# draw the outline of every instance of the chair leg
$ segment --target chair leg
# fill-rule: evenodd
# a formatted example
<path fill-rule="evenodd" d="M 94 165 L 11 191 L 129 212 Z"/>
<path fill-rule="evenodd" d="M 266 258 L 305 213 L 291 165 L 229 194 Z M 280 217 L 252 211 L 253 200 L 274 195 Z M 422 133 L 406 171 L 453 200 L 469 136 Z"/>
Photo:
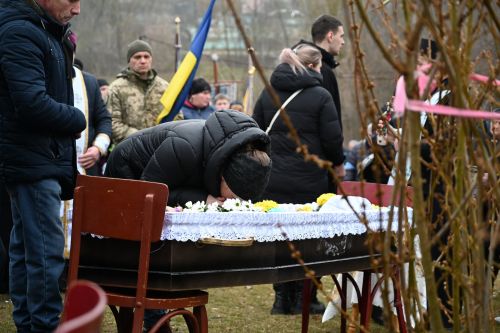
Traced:
<path fill-rule="evenodd" d="M 302 323 L 301 332 L 303 333 L 307 333 L 308 331 L 309 318 L 310 302 L 311 304 L 312 283 L 310 279 L 305 279 L 304 281 L 303 279 L 302 301 Z"/>
<path fill-rule="evenodd" d="M 190 333 L 200 333 L 199 326 L 197 319 L 192 312 L 185 309 L 178 309 L 170 311 L 159 320 L 157 322 L 149 331 L 151 333 L 155 333 L 165 324 L 170 322 L 171 318 L 178 315 L 182 315 L 188 327 Z"/>
<path fill-rule="evenodd" d="M 341 285 L 342 283 L 341 290 L 341 295 L 344 297 L 341 297 L 341 311 L 342 309 L 341 318 L 341 330 L 340 328 L 341 333 L 345 333 L 347 328 L 347 323 L 345 315 L 347 308 L 347 273 L 343 273 L 342 276 Z"/>
<path fill-rule="evenodd" d="M 202 306 L 197 306 L 193 308 L 193 313 L 197 320 L 199 325 L 200 331 L 200 333 L 208 333 L 208 318 L 206 308 L 204 305 L 200 305 Z"/>
<path fill-rule="evenodd" d="M 198 332 L 199 330 L 199 323 L 197 322 L 195 323 L 193 322 L 188 314 L 184 314 L 182 315 L 186 324 L 188 328 L 188 332 L 193 332 L 195 331 L 195 327 L 193 326 L 197 326 Z"/>
<path fill-rule="evenodd" d="M 133 312 L 133 323 L 132 332 L 135 333 L 142 333 L 143 329 L 144 315 L 144 311 L 145 311 L 144 307 L 136 307 Z"/>
<path fill-rule="evenodd" d="M 360 318 L 360 324 L 367 329 L 369 328 L 371 313 L 371 271 L 363 271 L 363 277 L 362 296 L 358 303 L 359 304 Z"/>
<path fill-rule="evenodd" d="M 372 308 L 373 298 L 376 291 L 379 287 L 381 283 L 381 279 L 375 285 L 373 292 L 371 289 L 371 271 L 364 271 L 363 279 L 362 296 L 359 302 L 361 318 L 360 323 L 365 329 L 369 330 Z M 394 305 L 396 308 L 398 320 L 399 331 L 402 333 L 407 333 L 406 326 L 402 304 L 399 280 L 399 270 L 397 267 L 393 267 L 394 271 L 391 275 L 394 287 Z"/>
<path fill-rule="evenodd" d="M 120 333 L 128 333 L 132 332 L 133 322 L 133 309 L 131 308 L 119 307 L 121 308 L 117 309 L 116 306 L 110 305 L 109 306 L 115 318 L 115 320 L 117 327 L 117 332 Z"/>
<path fill-rule="evenodd" d="M 348 273 L 342 273 L 341 276 L 342 276 L 341 283 L 339 283 L 339 282 L 336 275 L 334 274 L 331 275 L 332 279 L 339 294 L 339 295 L 341 302 L 341 315 L 340 313 L 341 319 L 340 317 L 341 323 L 340 332 L 342 333 L 346 333 L 346 319 L 344 315 L 347 307 L 347 283 Z"/>

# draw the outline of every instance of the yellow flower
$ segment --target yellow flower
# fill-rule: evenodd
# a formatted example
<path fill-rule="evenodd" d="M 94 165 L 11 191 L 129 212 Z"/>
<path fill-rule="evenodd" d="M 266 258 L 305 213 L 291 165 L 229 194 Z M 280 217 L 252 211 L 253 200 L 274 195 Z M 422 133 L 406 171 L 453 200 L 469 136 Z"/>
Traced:
<path fill-rule="evenodd" d="M 297 208 L 296 211 L 301 212 L 312 212 L 313 210 L 312 206 L 308 204 L 304 204 L 306 205 L 303 205 Z"/>
<path fill-rule="evenodd" d="M 324 205 L 328 200 L 334 196 L 336 195 L 332 193 L 325 193 L 321 195 L 316 199 L 317 204 L 320 206 Z"/>
<path fill-rule="evenodd" d="M 272 200 L 264 200 L 254 204 L 254 208 L 255 207 L 263 211 L 263 212 L 267 212 L 272 209 L 278 207 L 278 203 Z"/>

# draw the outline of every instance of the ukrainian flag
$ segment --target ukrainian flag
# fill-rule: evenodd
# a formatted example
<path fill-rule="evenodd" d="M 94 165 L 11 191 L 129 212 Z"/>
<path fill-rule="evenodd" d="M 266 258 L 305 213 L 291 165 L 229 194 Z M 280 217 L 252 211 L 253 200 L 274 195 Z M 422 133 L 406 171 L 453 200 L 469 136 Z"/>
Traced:
<path fill-rule="evenodd" d="M 216 0 L 211 0 L 211 1 L 199 27 L 198 31 L 193 40 L 189 51 L 184 58 L 178 69 L 171 80 L 169 85 L 162 96 L 160 100 L 164 108 L 157 118 L 157 123 L 161 123 L 173 120 L 181 108 L 188 95 L 194 77 L 201 59 L 204 46 L 211 23 L 212 11 L 215 1 Z"/>

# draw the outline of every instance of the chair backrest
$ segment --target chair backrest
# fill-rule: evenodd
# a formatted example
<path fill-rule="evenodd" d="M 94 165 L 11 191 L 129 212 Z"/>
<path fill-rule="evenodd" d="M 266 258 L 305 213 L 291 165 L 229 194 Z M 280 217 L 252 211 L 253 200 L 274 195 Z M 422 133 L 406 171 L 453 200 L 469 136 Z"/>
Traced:
<path fill-rule="evenodd" d="M 105 292 L 97 285 L 89 281 L 77 280 L 71 284 L 66 294 L 63 313 L 60 324 L 54 333 L 93 333 L 100 332 L 100 327 L 107 303 L 107 298 Z"/>
<path fill-rule="evenodd" d="M 387 206 L 392 205 L 394 186 L 385 184 L 372 183 L 352 181 L 342 181 L 337 190 L 337 194 L 342 194 L 363 197 L 367 199 L 373 204 L 380 206 Z M 413 206 L 413 188 L 407 185 L 404 198 L 406 206 L 411 207 Z M 396 195 L 394 204 L 399 206 L 400 196 Z M 343 189 L 344 193 L 341 193 Z"/>
<path fill-rule="evenodd" d="M 151 241 L 160 241 L 168 194 L 168 187 L 164 184 L 133 180 L 86 176 L 79 175 L 77 181 L 74 198 L 73 223 L 73 231 L 76 223 L 80 228 L 80 232 L 87 232 L 105 237 L 141 241 L 141 232 L 143 223 L 148 212 L 147 201 L 147 195 L 152 196 L 152 212 Z"/>
<path fill-rule="evenodd" d="M 138 260 L 139 265 L 137 285 L 146 285 L 149 266 L 149 254 L 151 242 L 160 241 L 168 195 L 168 187 L 164 184 L 142 181 L 78 175 L 73 205 L 72 234 L 68 283 L 76 280 L 79 263 L 81 240 L 82 232 L 118 239 L 140 241 L 140 254 Z"/>

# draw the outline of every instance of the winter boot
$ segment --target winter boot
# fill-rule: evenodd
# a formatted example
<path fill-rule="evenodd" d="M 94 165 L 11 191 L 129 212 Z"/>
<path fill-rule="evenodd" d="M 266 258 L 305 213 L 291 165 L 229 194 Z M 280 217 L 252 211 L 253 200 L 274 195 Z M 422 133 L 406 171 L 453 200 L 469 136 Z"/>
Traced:
<path fill-rule="evenodd" d="M 272 315 L 286 315 L 291 314 L 290 290 L 288 283 L 279 283 L 273 284 L 273 288 L 275 292 L 275 298 L 271 312 Z"/>
<path fill-rule="evenodd" d="M 303 280 L 299 281 L 296 281 L 294 287 L 295 287 L 293 291 L 292 298 L 292 302 L 293 306 L 292 307 L 292 313 L 298 315 L 302 313 L 303 292 Z"/>
<path fill-rule="evenodd" d="M 311 291 L 311 302 L 309 308 L 309 314 L 323 314 L 326 308 L 317 298 L 317 288 L 313 283 Z M 295 296 L 295 300 L 293 310 L 293 314 L 298 314 L 302 313 L 303 286 L 304 281 L 299 281 L 296 283 Z"/>

